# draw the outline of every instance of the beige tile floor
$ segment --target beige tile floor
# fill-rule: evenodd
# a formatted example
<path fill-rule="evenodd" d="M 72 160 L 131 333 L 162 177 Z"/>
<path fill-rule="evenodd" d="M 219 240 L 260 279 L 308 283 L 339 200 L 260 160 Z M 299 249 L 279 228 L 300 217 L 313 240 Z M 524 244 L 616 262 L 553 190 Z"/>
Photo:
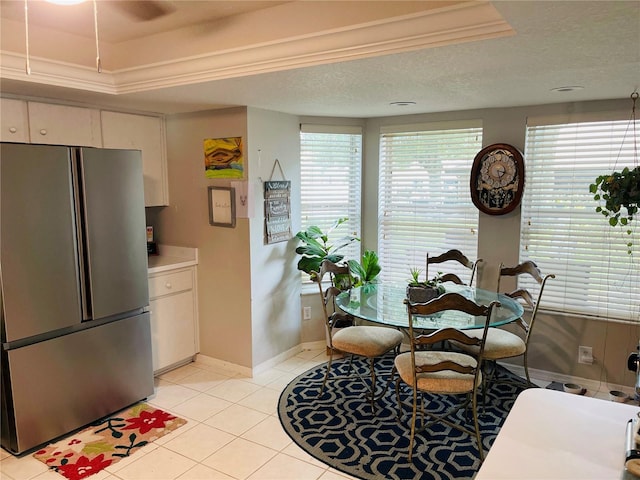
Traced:
<path fill-rule="evenodd" d="M 343 480 L 352 478 L 333 469 L 311 457 L 290 440 L 281 427 L 277 414 L 277 401 L 282 390 L 293 378 L 315 365 L 326 361 L 325 349 L 305 351 L 252 378 L 243 377 L 233 372 L 199 362 L 195 362 L 171 371 L 156 378 L 156 394 L 147 401 L 151 404 L 188 420 L 187 424 L 101 472 L 88 478 L 92 480 L 245 480 Z M 0 449 L 0 480 L 64 480 L 63 476 L 48 470 L 44 464 L 29 455 L 17 458 Z M 587 393 L 605 399 L 604 392 L 592 391 Z M 550 382 L 536 381 L 542 387 Z"/>
<path fill-rule="evenodd" d="M 187 424 L 90 478 L 92 480 L 174 480 L 268 480 L 343 480 L 352 478 L 314 459 L 296 445 L 282 429 L 277 413 L 277 402 L 282 389 L 295 377 L 315 365 L 326 361 L 325 349 L 305 351 L 252 378 L 243 377 L 233 372 L 199 362 L 194 362 L 166 373 L 156 379 L 156 394 L 148 399 L 148 403 L 188 420 Z M 43 463 L 28 455 L 17 458 L 0 449 L 0 480 L 64 480 L 63 476 L 48 469 Z"/>

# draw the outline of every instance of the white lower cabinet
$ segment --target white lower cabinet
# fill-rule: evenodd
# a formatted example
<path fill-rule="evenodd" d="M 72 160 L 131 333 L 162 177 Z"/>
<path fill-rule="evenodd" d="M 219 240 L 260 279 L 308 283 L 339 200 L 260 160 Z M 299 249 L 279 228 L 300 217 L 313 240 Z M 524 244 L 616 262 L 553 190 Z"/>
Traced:
<path fill-rule="evenodd" d="M 149 279 L 153 366 L 154 372 L 158 374 L 191 361 L 198 351 L 196 267 L 188 267 L 150 275 Z"/>

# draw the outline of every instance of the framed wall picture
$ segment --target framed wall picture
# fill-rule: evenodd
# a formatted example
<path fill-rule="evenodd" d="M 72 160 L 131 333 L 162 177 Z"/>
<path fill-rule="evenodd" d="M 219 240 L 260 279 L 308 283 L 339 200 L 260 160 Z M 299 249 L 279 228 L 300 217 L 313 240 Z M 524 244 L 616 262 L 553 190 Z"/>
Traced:
<path fill-rule="evenodd" d="M 205 177 L 210 179 L 215 178 L 240 179 L 244 178 L 244 166 L 242 137 L 230 137 L 228 138 L 210 138 L 204 139 L 204 151 Z"/>
<path fill-rule="evenodd" d="M 208 186 L 209 221 L 210 225 L 223 227 L 234 228 L 236 220 L 235 207 L 235 189 L 230 187 L 224 187 Z"/>

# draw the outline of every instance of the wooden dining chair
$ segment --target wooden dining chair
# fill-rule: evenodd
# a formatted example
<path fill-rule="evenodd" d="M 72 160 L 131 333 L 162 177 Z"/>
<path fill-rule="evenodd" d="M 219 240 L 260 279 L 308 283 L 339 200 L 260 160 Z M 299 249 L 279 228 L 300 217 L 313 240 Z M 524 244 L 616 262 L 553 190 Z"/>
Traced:
<path fill-rule="evenodd" d="M 459 263 L 464 267 L 472 271 L 468 285 L 471 286 L 475 276 L 478 264 L 484 261 L 481 258 L 473 262 L 459 250 L 455 249 L 452 249 L 438 256 L 430 256 L 427 252 L 426 261 L 426 277 L 428 281 L 430 279 L 429 272 L 429 264 L 438 264 L 450 261 L 455 261 Z M 457 274 L 453 273 L 446 273 L 440 276 L 441 281 L 451 281 L 457 284 L 465 284 Z"/>
<path fill-rule="evenodd" d="M 415 435 L 436 422 L 442 422 L 452 427 L 476 437 L 480 459 L 484 460 L 484 454 L 478 421 L 477 406 L 477 394 L 482 381 L 482 369 L 485 339 L 492 311 L 500 303 L 494 302 L 487 306 L 480 305 L 456 293 L 447 293 L 427 303 L 415 304 L 406 301 L 409 319 L 410 351 L 396 356 L 394 364 L 398 375 L 395 387 L 400 419 L 402 418 L 402 405 L 400 394 L 400 387 L 403 383 L 412 390 L 409 450 L 408 457 L 411 462 Z M 465 331 L 452 328 L 444 328 L 428 334 L 414 327 L 414 317 L 418 315 L 432 315 L 445 310 L 456 310 L 471 315 L 484 317 L 483 335 L 476 337 L 467 335 Z M 458 397 L 464 395 L 465 399 L 443 414 L 429 413 L 428 406 L 423 404 L 421 410 L 422 425 L 417 426 L 418 403 L 419 392 L 434 395 L 444 395 Z M 455 341 L 461 344 L 477 347 L 475 351 L 468 353 L 434 350 L 432 346 L 444 341 Z M 473 428 L 461 423 L 454 422 L 451 416 L 460 409 L 468 407 L 470 403 L 473 416 Z M 426 422 L 425 415 L 431 420 Z"/>
<path fill-rule="evenodd" d="M 484 355 L 488 365 L 492 365 L 491 374 L 487 376 L 486 384 L 493 381 L 496 362 L 504 359 L 523 356 L 523 363 L 527 384 L 531 386 L 535 386 L 531 381 L 528 366 L 529 345 L 542 296 L 547 280 L 555 278 L 554 274 L 543 275 L 541 271 L 533 261 L 525 261 L 514 267 L 506 267 L 500 264 L 500 275 L 498 281 L 498 292 L 500 288 L 500 281 L 501 277 L 526 275 L 530 276 L 539 286 L 536 297 L 526 288 L 519 288 L 505 295 L 515 299 L 531 312 L 528 323 L 522 316 L 515 321 L 520 329 L 521 335 L 516 334 L 499 327 L 490 328 L 487 335 Z M 469 332 L 477 338 L 484 334 L 479 328 Z M 473 350 L 473 346 L 457 345 L 465 351 Z"/>
<path fill-rule="evenodd" d="M 319 270 L 315 275 L 321 297 L 329 348 L 329 358 L 323 382 L 319 394 L 323 393 L 330 375 L 334 354 L 339 353 L 346 354 L 349 358 L 349 370 L 352 371 L 354 357 L 359 357 L 367 360 L 370 376 L 369 383 L 361 376 L 357 376 L 368 388 L 371 407 L 375 413 L 376 385 L 375 359 L 395 349 L 398 350 L 404 335 L 398 330 L 388 327 L 355 325 L 353 317 L 342 312 L 336 307 L 335 297 L 343 292 L 333 284 L 335 279 L 349 277 L 349 267 L 345 265 L 339 265 L 324 259 Z M 342 329 L 340 325 L 348 325 Z"/>

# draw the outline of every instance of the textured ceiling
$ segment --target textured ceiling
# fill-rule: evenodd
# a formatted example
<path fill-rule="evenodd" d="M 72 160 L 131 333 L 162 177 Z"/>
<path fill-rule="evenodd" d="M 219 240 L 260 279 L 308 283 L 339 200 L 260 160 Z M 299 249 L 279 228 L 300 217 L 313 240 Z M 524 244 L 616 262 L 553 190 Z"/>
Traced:
<path fill-rule="evenodd" d="M 0 87 L 3 93 L 36 95 L 127 108 L 172 113 L 243 105 L 294 114 L 348 117 L 369 117 L 605 99 L 626 98 L 640 85 L 640 1 L 497 1 L 491 3 L 516 34 L 512 35 L 358 59 L 242 76 L 118 95 L 101 94 L 3 78 Z M 242 20 L 269 12 L 275 2 L 247 2 L 253 9 L 243 15 L 229 13 L 223 20 L 238 27 Z M 246 2 L 196 2 L 203 8 L 199 18 L 207 18 L 211 11 L 226 12 L 224 8 Z M 123 41 L 133 27 L 122 20 L 119 28 L 104 28 L 104 37 Z M 0 2 L 0 16 L 17 16 L 16 5 L 24 2 L 5 2 Z M 584 89 L 563 93 L 553 92 L 553 88 L 576 84 Z M 389 105 L 395 101 L 412 101 L 415 105 L 400 107 Z M 420 6 L 423 2 L 401 2 Z M 367 2 L 373 8 L 381 2 Z"/>

